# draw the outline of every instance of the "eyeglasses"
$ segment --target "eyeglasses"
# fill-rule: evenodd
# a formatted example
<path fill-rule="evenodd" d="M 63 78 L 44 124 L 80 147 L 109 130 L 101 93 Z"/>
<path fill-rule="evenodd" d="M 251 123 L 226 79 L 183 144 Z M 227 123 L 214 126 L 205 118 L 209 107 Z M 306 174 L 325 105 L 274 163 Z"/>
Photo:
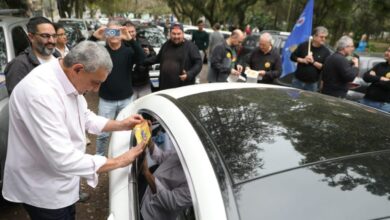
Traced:
<path fill-rule="evenodd" d="M 34 33 L 34 35 L 37 35 L 46 40 L 48 40 L 52 37 L 54 39 L 55 39 L 60 35 L 55 34 L 49 35 L 51 34 L 43 33 Z"/>

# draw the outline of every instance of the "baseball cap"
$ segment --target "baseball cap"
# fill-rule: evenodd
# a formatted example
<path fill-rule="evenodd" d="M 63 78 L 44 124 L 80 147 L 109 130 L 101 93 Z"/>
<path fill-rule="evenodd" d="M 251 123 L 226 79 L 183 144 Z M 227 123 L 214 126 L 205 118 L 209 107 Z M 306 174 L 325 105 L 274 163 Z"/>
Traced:
<path fill-rule="evenodd" d="M 170 30 L 172 30 L 176 28 L 178 28 L 182 30 L 183 31 L 184 31 L 183 26 L 181 23 L 177 22 L 173 23 L 172 23 L 170 27 Z"/>

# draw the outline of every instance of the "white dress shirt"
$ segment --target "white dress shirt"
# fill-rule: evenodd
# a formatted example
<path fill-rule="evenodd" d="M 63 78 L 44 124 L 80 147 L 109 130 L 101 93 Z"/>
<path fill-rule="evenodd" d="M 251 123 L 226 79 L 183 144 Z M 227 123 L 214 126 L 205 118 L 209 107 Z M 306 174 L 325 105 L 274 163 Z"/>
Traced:
<path fill-rule="evenodd" d="M 96 187 L 98 180 L 97 170 L 108 160 L 101 156 L 85 154 L 86 147 L 85 130 L 94 134 L 99 134 L 109 120 L 96 115 L 88 109 L 84 95 L 80 96 L 63 71 L 57 58 L 51 62 L 40 65 L 31 71 L 15 88 L 10 98 L 9 106 L 10 112 L 8 147 L 4 174 L 3 197 L 10 201 L 24 203 L 41 208 L 52 209 L 64 208 L 75 203 L 79 198 L 79 185 L 80 177 L 85 178 L 90 186 Z"/>

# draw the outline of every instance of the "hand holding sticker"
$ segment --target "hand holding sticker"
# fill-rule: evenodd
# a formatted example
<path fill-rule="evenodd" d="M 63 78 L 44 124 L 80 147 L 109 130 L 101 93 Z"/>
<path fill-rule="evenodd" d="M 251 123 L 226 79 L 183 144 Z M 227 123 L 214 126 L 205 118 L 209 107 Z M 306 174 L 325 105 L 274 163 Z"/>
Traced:
<path fill-rule="evenodd" d="M 141 143 L 144 139 L 146 144 L 147 143 L 148 143 L 151 137 L 150 129 L 147 121 L 143 121 L 142 123 L 136 125 L 133 130 L 135 133 L 135 137 L 137 141 L 137 144 Z"/>

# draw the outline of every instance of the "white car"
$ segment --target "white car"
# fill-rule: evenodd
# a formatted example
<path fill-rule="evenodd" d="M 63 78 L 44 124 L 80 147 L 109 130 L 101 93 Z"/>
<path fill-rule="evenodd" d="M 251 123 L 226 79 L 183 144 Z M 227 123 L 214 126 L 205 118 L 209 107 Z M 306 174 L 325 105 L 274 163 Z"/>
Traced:
<path fill-rule="evenodd" d="M 130 166 L 109 172 L 109 220 L 139 220 L 141 213 L 155 214 L 150 219 L 174 220 L 179 219 L 214 220 L 293 219 L 387 219 L 390 214 L 390 174 L 387 167 L 390 163 L 389 126 L 389 114 L 352 102 L 316 93 L 272 85 L 243 83 L 214 83 L 189 86 L 157 92 L 138 99 L 122 110 L 117 119 L 123 119 L 135 113 L 141 114 L 152 122 L 152 139 L 163 153 L 175 149 L 179 162 L 174 167 L 181 165 L 183 178 L 177 179 L 179 172 L 169 173 L 170 169 L 162 163 L 154 172 L 155 177 L 166 189 L 158 188 L 156 194 L 150 194 L 148 188 L 143 197 L 143 188 L 148 185 L 140 181 L 142 165 L 145 159 L 150 166 L 150 158 L 140 157 Z M 112 133 L 109 150 L 109 157 L 116 157 L 135 145 L 134 135 L 130 130 Z M 176 189 L 184 186 L 190 190 L 185 193 L 179 193 Z M 141 206 L 150 212 L 140 212 Z M 171 214 L 172 218 L 163 218 L 167 213 Z M 190 203 L 182 198 L 191 198 Z M 163 175 L 164 171 L 171 175 Z"/>
<path fill-rule="evenodd" d="M 58 20 L 58 24 L 59 23 L 65 26 L 71 26 L 80 30 L 82 34 L 85 39 L 88 39 L 89 37 L 88 27 L 86 22 L 84 19 L 66 18 L 62 18 Z"/>
<path fill-rule="evenodd" d="M 188 40 L 192 40 L 192 35 L 194 31 L 198 30 L 198 28 L 197 26 L 193 26 L 185 25 L 183 26 L 184 32 L 184 38 Z M 225 39 L 229 37 L 231 34 L 231 32 L 229 31 L 220 31 L 222 30 L 218 31 L 223 35 Z M 203 30 L 207 32 L 209 34 L 210 34 L 215 30 L 208 28 L 203 28 Z"/>

